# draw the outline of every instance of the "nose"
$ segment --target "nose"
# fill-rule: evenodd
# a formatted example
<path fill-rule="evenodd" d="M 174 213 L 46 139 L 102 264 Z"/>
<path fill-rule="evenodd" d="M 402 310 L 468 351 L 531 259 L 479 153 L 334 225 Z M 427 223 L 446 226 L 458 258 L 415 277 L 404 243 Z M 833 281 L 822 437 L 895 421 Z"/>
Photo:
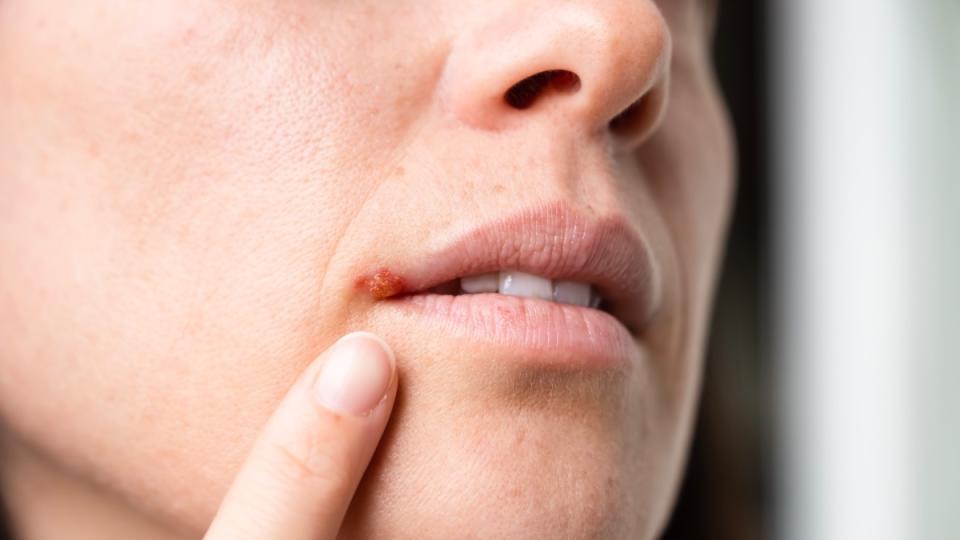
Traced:
<path fill-rule="evenodd" d="M 478 129 L 497 130 L 511 129 L 530 122 L 548 122 L 551 129 L 577 129 L 590 136 L 610 136 L 621 145 L 633 147 L 643 141 L 654 131 L 665 108 L 671 48 L 670 35 L 663 17 L 652 0 L 587 0 L 561 3 L 549 0 L 542 2 L 524 2 L 521 6 L 483 17 L 474 26 L 466 28 L 454 42 L 444 69 L 439 90 L 442 105 L 458 121 Z"/>

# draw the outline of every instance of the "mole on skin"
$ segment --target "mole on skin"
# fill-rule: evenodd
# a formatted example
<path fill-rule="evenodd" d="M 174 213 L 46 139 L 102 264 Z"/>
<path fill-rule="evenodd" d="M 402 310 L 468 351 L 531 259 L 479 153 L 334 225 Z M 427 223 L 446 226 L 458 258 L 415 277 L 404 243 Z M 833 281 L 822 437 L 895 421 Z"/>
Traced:
<path fill-rule="evenodd" d="M 402 294 L 406 292 L 406 282 L 402 277 L 398 276 L 386 268 L 381 268 L 369 276 L 361 276 L 357 281 L 358 288 L 366 288 L 375 300 L 381 300 Z"/>

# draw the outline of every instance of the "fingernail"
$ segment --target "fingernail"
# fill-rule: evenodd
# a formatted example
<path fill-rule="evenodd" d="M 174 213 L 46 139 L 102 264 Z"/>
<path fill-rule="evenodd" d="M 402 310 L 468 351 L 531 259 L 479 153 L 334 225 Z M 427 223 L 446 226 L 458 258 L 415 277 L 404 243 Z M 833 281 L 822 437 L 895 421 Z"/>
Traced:
<path fill-rule="evenodd" d="M 316 396 L 320 404 L 334 411 L 359 416 L 368 414 L 379 404 L 385 395 L 391 382 L 395 362 L 393 352 L 383 339 L 369 332 L 354 332 L 344 336 L 333 346 L 325 363 L 315 383 Z"/>

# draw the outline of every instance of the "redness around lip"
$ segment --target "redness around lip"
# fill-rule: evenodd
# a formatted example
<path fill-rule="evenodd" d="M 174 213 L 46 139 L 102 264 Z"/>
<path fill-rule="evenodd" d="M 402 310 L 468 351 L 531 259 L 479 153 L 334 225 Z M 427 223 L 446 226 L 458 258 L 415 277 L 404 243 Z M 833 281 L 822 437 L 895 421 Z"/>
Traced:
<path fill-rule="evenodd" d="M 358 288 L 365 288 L 375 300 L 381 300 L 406 293 L 407 289 L 406 280 L 402 277 L 395 274 L 386 267 L 377 270 L 372 275 L 362 276 L 357 279 L 356 284 Z"/>

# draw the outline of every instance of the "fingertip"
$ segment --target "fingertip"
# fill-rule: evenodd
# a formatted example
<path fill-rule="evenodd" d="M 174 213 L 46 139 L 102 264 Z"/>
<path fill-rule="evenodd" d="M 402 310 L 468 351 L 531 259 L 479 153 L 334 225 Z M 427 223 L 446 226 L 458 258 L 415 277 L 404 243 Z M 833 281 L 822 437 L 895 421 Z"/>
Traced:
<path fill-rule="evenodd" d="M 314 383 L 314 396 L 321 405 L 334 412 L 358 416 L 366 416 L 375 410 L 385 400 L 392 389 L 396 370 L 394 353 L 384 339 L 370 332 L 360 331 L 348 334 L 339 339 L 331 348 L 329 354 Z"/>
<path fill-rule="evenodd" d="M 344 335 L 337 340 L 336 344 L 353 339 L 367 339 L 372 340 L 378 343 L 389 357 L 391 364 L 395 364 L 395 355 L 392 349 L 385 339 L 375 333 L 367 331 L 354 331 Z"/>

